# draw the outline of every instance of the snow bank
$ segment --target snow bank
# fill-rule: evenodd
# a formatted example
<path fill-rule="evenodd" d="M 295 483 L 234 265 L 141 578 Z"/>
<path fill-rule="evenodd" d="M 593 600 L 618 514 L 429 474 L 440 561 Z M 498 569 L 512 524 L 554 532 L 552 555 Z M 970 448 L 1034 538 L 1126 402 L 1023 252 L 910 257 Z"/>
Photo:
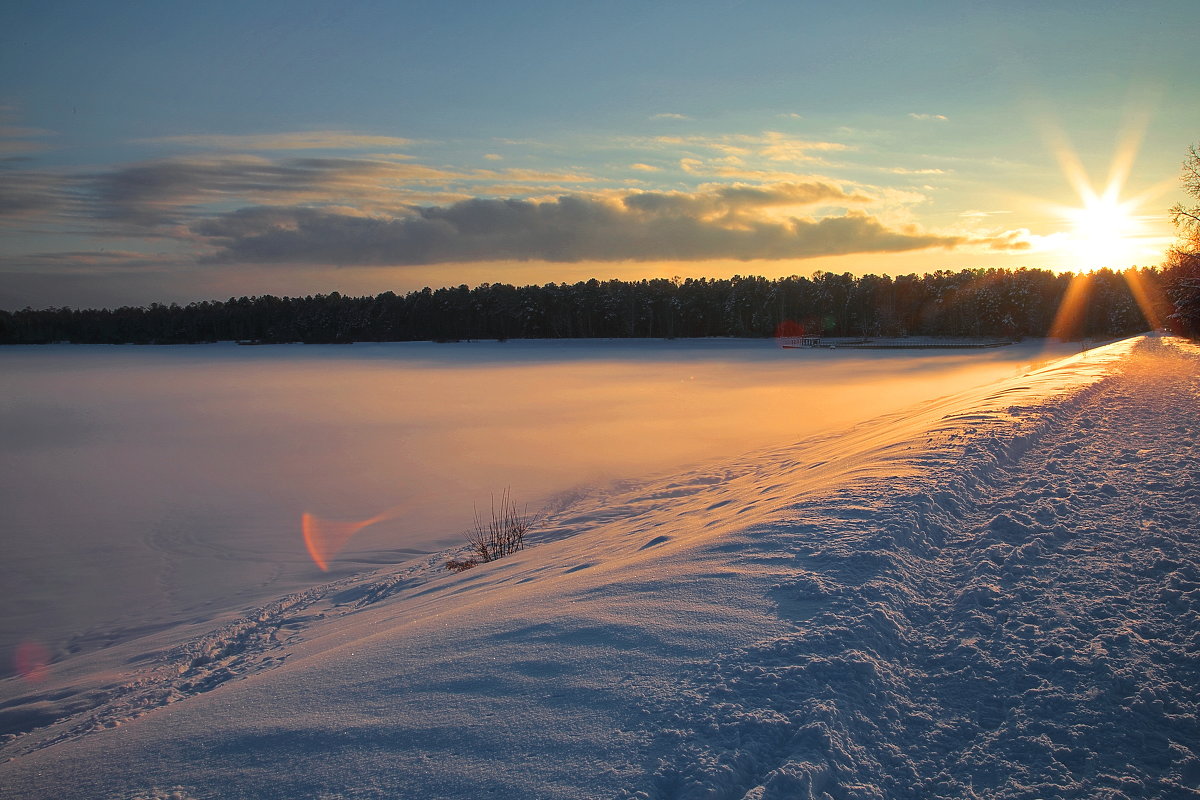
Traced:
<path fill-rule="evenodd" d="M 1151 339 L 1110 344 L 1013 379 L 888 416 L 836 436 L 751 454 L 678 476 L 578 497 L 551 513 L 529 550 L 458 575 L 439 569 L 448 552 L 403 569 L 350 578 L 292 594 L 214 630 L 152 634 L 56 664 L 51 679 L 5 692 L 0 719 L 11 733 L 0 751 L 0 793 L 7 797 L 228 797 L 1023 798 L 1199 796 L 1200 574 L 1197 553 L 1200 352 L 1176 341 Z"/>

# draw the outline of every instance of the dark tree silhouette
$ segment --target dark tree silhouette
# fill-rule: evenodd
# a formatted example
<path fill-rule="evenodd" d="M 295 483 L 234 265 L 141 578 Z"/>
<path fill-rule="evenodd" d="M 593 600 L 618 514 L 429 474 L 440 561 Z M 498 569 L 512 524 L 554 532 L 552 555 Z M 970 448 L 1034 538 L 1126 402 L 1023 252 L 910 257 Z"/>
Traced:
<path fill-rule="evenodd" d="M 0 343 L 25 344 L 50 342 L 171 344 L 233 340 L 256 343 L 386 341 L 536 338 L 583 338 L 770 337 L 789 322 L 809 335 L 851 337 L 923 335 L 1004 338 L 1047 336 L 1072 275 L 1024 268 L 1016 270 L 970 269 L 898 276 L 819 272 L 808 278 L 796 276 L 775 279 L 753 276 L 626 281 L 616 280 L 522 286 L 503 284 L 426 288 L 403 295 L 388 291 L 373 297 L 347 297 L 336 292 L 302 297 L 244 297 L 195 303 L 85 310 L 57 308 L 0 312 Z M 1087 274 L 1088 302 L 1077 336 L 1108 337 L 1134 334 L 1148 328 L 1122 274 L 1106 269 Z M 1181 251 L 1175 256 L 1176 294 L 1195 284 L 1195 257 Z M 1156 270 L 1140 270 L 1141 281 L 1157 281 Z"/>
<path fill-rule="evenodd" d="M 1170 319 L 1177 331 L 1193 338 L 1200 338 L 1200 205 L 1177 204 L 1171 210 L 1171 215 L 1179 233 L 1179 241 L 1169 254 L 1165 270 L 1166 293 L 1175 307 Z M 1194 143 L 1189 149 L 1182 167 L 1181 182 L 1185 191 L 1194 198 L 1200 200 L 1200 149 Z"/>

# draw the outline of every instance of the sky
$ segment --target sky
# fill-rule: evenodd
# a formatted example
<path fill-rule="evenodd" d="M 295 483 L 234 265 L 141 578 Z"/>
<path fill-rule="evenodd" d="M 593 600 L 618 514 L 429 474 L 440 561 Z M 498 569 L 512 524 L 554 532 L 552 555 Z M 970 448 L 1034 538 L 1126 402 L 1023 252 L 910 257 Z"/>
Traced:
<path fill-rule="evenodd" d="M 363 294 L 485 282 L 522 284 L 617 278 L 811 275 L 816 270 L 894 275 L 976 267 L 1083 269 L 1159 264 L 1174 236 L 1167 209 L 1183 200 L 1178 171 L 1189 146 L 1200 139 L 1200 100 L 1194 50 L 1200 3 L 1181 1 L 831 3 L 704 0 L 689 2 L 357 2 L 9 2 L 0 9 L 0 308 L 139 305 L 256 295 Z"/>

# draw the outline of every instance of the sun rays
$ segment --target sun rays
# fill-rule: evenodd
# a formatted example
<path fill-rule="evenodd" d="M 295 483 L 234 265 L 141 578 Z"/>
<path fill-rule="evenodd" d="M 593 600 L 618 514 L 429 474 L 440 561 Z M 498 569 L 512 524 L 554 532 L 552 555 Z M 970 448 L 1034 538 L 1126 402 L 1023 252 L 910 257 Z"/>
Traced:
<path fill-rule="evenodd" d="M 1126 185 L 1138 153 L 1149 118 L 1146 113 L 1132 113 L 1120 134 L 1101 189 L 1093 182 L 1077 150 L 1063 131 L 1053 122 L 1043 119 L 1040 124 L 1048 146 L 1058 163 L 1065 179 L 1074 190 L 1079 202 L 1073 205 L 1050 204 L 1049 211 L 1070 227 L 1055 237 L 1065 258 L 1063 267 L 1077 273 L 1103 268 L 1121 269 L 1161 257 L 1161 244 L 1148 223 L 1154 217 L 1152 204 L 1176 185 L 1175 176 L 1166 178 L 1133 195 L 1126 194 Z"/>
<path fill-rule="evenodd" d="M 1060 213 L 1071 222 L 1072 228 L 1067 245 L 1079 271 L 1088 271 L 1104 266 L 1125 265 L 1136 257 L 1137 243 L 1134 238 L 1141 230 L 1134 212 L 1136 207 L 1134 201 L 1121 201 L 1118 196 L 1119 187 L 1111 185 L 1099 196 L 1089 189 L 1083 198 L 1081 207 L 1066 209 Z"/>
<path fill-rule="evenodd" d="M 1069 226 L 1067 230 L 1051 237 L 1064 257 L 1063 267 L 1074 273 L 1059 306 L 1050 334 L 1053 339 L 1075 339 L 1082 333 L 1094 282 L 1091 273 L 1104 268 L 1120 270 L 1150 330 L 1162 327 L 1164 300 L 1161 290 L 1151 273 L 1135 268 L 1138 262 L 1152 262 L 1161 258 L 1164 244 L 1152 231 L 1153 205 L 1176 184 L 1175 176 L 1166 178 L 1133 195 L 1126 193 L 1127 183 L 1149 122 L 1149 115 L 1145 110 L 1127 113 L 1125 123 L 1119 134 L 1102 188 L 1093 182 L 1078 151 L 1058 125 L 1045 117 L 1038 121 L 1048 146 L 1058 163 L 1064 177 L 1079 199 L 1076 205 L 1050 205 L 1049 210 Z"/>

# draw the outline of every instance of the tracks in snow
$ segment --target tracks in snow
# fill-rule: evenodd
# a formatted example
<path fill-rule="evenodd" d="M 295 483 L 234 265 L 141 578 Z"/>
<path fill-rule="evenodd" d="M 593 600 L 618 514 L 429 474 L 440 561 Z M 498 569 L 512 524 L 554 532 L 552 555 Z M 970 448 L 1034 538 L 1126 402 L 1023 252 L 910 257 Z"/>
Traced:
<path fill-rule="evenodd" d="M 787 520 L 755 530 L 752 546 L 795 554 L 788 576 L 776 589 L 781 614 L 793 620 L 796 632 L 724 655 L 682 693 L 674 723 L 658 736 L 653 785 L 631 798 L 939 798 L 1200 797 L 1200 541 L 1200 358 L 1151 341 L 1125 362 L 1125 370 L 1024 422 L 1023 435 L 972 438 L 957 465 L 894 487 L 881 482 L 796 505 Z"/>

